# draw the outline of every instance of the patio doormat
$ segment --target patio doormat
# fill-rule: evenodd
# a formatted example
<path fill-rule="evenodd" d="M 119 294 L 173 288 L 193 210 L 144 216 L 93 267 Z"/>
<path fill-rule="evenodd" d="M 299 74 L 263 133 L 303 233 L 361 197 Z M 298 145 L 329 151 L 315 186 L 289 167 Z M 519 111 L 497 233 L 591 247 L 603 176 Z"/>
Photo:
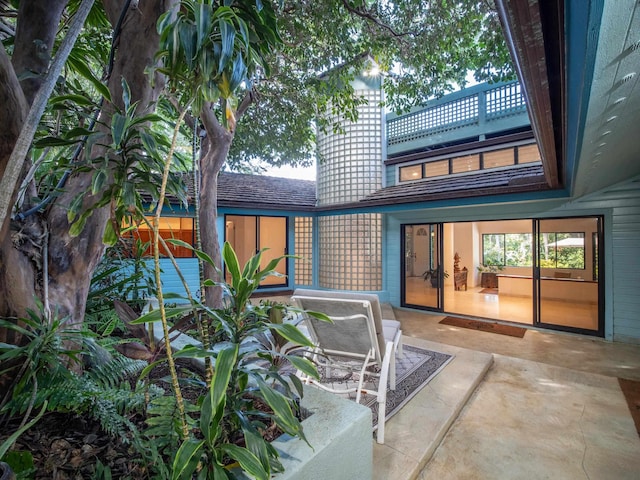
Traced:
<path fill-rule="evenodd" d="M 484 294 L 493 294 L 498 295 L 499 291 L 498 288 L 485 288 L 481 290 L 480 289 L 479 293 Z"/>
<path fill-rule="evenodd" d="M 453 355 L 432 351 L 409 345 L 403 345 L 403 355 L 396 356 L 396 391 L 387 389 L 386 412 L 386 420 L 393 416 L 453 359 Z M 335 370 L 330 378 L 324 378 L 321 367 L 319 371 L 322 377 L 322 383 L 329 385 L 339 383 L 341 388 L 350 387 L 349 383 L 357 384 L 358 374 L 351 374 L 342 378 L 339 371 Z M 378 419 L 378 404 L 374 395 L 365 395 L 361 399 L 361 403 L 371 408 L 373 416 L 373 429 L 377 429 Z M 343 395 L 355 400 L 355 393 Z M 369 384 L 370 388 L 377 388 L 377 384 Z M 367 388 L 367 382 L 364 387 Z"/>
<path fill-rule="evenodd" d="M 640 437 L 640 382 L 626 379 L 618 378 L 619 384 L 627 402 L 630 412 L 635 424 L 637 431 Z"/>
<path fill-rule="evenodd" d="M 526 332 L 525 328 L 501 324 L 496 322 L 491 322 L 468 319 L 447 316 L 438 323 L 486 332 L 493 333 L 522 338 Z"/>

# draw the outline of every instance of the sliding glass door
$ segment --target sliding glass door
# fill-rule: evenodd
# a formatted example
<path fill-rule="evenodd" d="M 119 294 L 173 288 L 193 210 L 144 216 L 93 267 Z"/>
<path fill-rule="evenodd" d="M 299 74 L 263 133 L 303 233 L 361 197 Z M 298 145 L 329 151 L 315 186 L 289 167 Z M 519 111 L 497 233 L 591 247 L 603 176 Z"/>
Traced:
<path fill-rule="evenodd" d="M 443 228 L 442 224 L 417 224 L 402 226 L 404 242 L 403 251 L 402 304 L 408 306 L 415 306 L 441 310 L 443 301 L 443 290 L 444 270 L 442 262 L 442 236 Z"/>
<path fill-rule="evenodd" d="M 601 257 L 598 252 L 601 234 L 601 220 L 596 216 L 586 218 L 569 218 L 542 220 L 536 221 L 537 239 L 536 271 L 537 283 L 537 323 L 541 326 L 570 331 L 601 332 L 600 313 L 600 280 L 598 276 L 600 269 L 597 263 Z"/>
<path fill-rule="evenodd" d="M 286 254 L 287 244 L 287 217 L 233 215 L 225 215 L 225 238 L 235 250 L 241 266 L 260 250 L 266 249 L 263 253 L 261 260 L 261 268 L 265 267 L 272 259 Z M 283 276 L 270 276 L 261 281 L 261 286 L 280 286 L 288 284 L 286 276 L 287 268 L 287 263 L 286 259 L 280 262 L 275 270 Z"/>

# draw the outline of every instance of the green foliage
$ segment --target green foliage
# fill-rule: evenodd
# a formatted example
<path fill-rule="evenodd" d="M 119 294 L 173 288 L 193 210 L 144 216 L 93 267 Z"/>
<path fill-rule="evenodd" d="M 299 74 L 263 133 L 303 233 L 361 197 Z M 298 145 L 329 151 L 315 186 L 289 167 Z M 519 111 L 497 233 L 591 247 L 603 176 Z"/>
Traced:
<path fill-rule="evenodd" d="M 164 65 L 158 70 L 167 75 L 171 83 L 181 95 L 194 101 L 194 111 L 200 112 L 205 102 L 215 103 L 221 99 L 226 103 L 220 118 L 226 127 L 232 120 L 235 127 L 232 111 L 235 106 L 237 91 L 259 71 L 268 75 L 271 68 L 265 58 L 275 44 L 280 42 L 276 24 L 276 16 L 270 1 L 246 0 L 229 2 L 219 5 L 215 2 L 204 0 L 182 0 L 177 12 L 168 12 L 161 17 L 158 23 L 158 31 L 161 36 L 161 49 L 158 55 Z"/>
<path fill-rule="evenodd" d="M 242 267 L 229 243 L 224 243 L 223 258 L 231 278 L 229 282 L 216 283 L 224 292 L 224 307 L 212 310 L 203 305 L 197 305 L 198 311 L 209 317 L 218 341 L 211 350 L 191 347 L 176 353 L 175 357 L 198 358 L 211 355 L 215 362 L 215 369 L 208 392 L 199 402 L 200 414 L 192 428 L 192 435 L 181 443 L 177 451 L 164 453 L 173 458 L 172 479 L 190 479 L 198 471 L 198 478 L 233 478 L 231 473 L 225 466 L 231 461 L 238 462 L 240 468 L 255 478 L 268 479 L 270 475 L 282 469 L 277 452 L 263 437 L 262 432 L 273 420 L 285 433 L 305 439 L 300 419 L 298 398 L 303 394 L 301 381 L 293 373 L 283 374 L 281 370 L 282 360 L 288 361 L 295 367 L 317 378 L 318 374 L 313 364 L 304 358 L 294 355 L 293 349 L 281 349 L 270 343 L 259 343 L 258 338 L 279 336 L 288 344 L 311 347 L 311 341 L 289 322 L 272 323 L 269 316 L 279 308 L 271 304 L 252 305 L 250 298 L 265 277 L 275 274 L 275 269 L 282 257 L 272 260 L 264 268 L 260 268 L 262 252 L 253 257 Z M 175 438 L 175 421 L 172 416 L 154 414 L 152 424 L 154 434 L 159 435 L 163 430 L 171 438 Z M 167 310 L 167 317 L 178 318 L 194 307 L 187 306 Z M 156 310 L 136 320 L 140 322 L 157 321 L 159 316 Z M 163 403 L 160 408 L 173 409 L 172 403 Z M 172 441 L 163 441 L 167 446 L 171 445 Z M 204 259 L 211 261 L 206 255 L 200 255 Z M 268 406 L 266 410 L 257 405 Z"/>
<path fill-rule="evenodd" d="M 154 397 L 164 392 L 160 389 L 139 384 L 133 389 L 129 381 L 146 366 L 146 362 L 133 360 L 120 356 L 115 356 L 109 362 L 95 366 L 81 376 L 69 371 L 65 377 L 42 375 L 39 380 L 37 392 L 33 398 L 30 392 L 15 394 L 2 411 L 11 416 L 24 413 L 32 405 L 38 408 L 47 404 L 47 411 L 72 412 L 89 416 L 99 421 L 103 430 L 111 435 L 119 437 L 126 442 L 132 435 L 137 437 L 137 430 L 128 417 L 132 412 L 142 412 L 145 408 L 147 395 Z"/>

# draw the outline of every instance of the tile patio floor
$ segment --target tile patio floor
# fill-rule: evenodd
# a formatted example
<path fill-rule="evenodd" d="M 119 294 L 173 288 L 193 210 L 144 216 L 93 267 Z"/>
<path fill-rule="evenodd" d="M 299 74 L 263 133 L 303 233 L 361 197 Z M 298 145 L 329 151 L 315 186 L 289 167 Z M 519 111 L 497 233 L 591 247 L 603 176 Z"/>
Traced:
<path fill-rule="evenodd" d="M 395 317 L 402 323 L 406 343 L 455 354 L 456 358 L 387 424 L 385 445 L 374 444 L 374 479 L 379 480 L 438 479 L 640 479 L 640 441 L 616 377 L 640 380 L 640 345 L 619 344 L 576 335 L 528 330 L 523 339 L 441 325 L 437 323 L 444 317 L 394 308 Z"/>

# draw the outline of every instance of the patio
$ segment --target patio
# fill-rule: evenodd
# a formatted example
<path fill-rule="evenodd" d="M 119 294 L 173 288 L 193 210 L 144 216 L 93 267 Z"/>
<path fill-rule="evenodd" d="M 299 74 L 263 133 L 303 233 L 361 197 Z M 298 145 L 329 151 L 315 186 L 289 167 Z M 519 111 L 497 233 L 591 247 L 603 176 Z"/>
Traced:
<path fill-rule="evenodd" d="M 374 479 L 383 479 L 534 478 L 636 478 L 640 467 L 640 441 L 616 377 L 640 380 L 640 347 L 573 335 L 529 330 L 522 339 L 446 326 L 437 323 L 444 317 L 394 308 L 395 317 L 404 325 L 405 343 L 454 354 L 456 358 L 396 415 L 387 422 L 386 445 L 374 445 Z"/>

